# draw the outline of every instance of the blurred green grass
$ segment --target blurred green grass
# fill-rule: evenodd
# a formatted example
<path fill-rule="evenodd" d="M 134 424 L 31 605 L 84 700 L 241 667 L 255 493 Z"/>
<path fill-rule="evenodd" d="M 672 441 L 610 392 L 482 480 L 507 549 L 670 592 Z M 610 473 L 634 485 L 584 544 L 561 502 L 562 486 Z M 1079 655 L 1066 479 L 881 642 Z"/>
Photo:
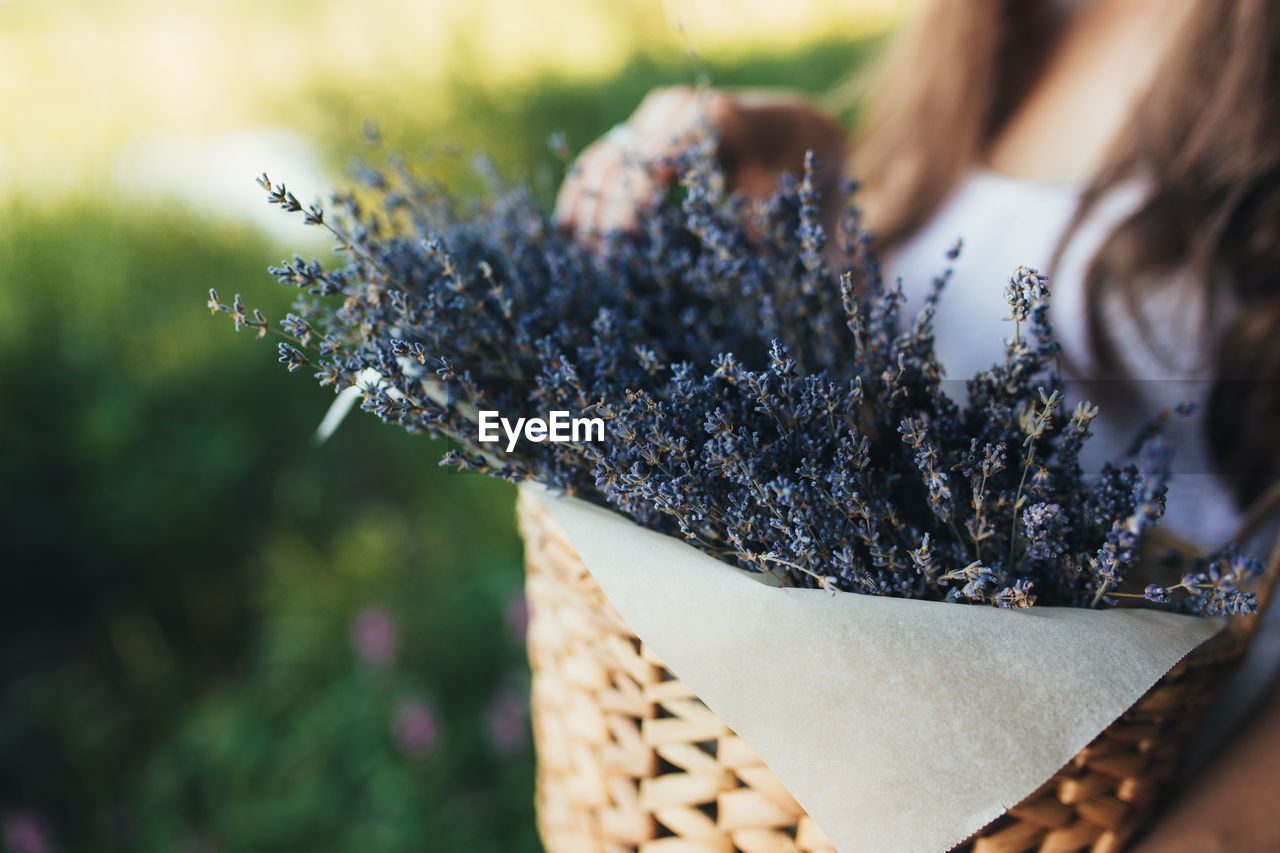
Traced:
<path fill-rule="evenodd" d="M 236 850 L 328 839 L 324 849 L 347 849 L 376 824 L 392 821 L 407 838 L 423 837 L 424 824 L 454 816 L 457 849 L 526 849 L 532 838 L 528 795 L 503 803 L 502 821 L 445 807 L 448 794 L 513 769 L 484 758 L 483 711 L 502 676 L 523 667 L 522 651 L 503 626 L 502 611 L 520 587 L 519 548 L 510 520 L 512 493 L 501 483 L 447 473 L 434 464 L 442 448 L 354 416 L 328 445 L 316 450 L 307 440 L 329 400 L 316 386 L 280 370 L 269 343 L 239 336 L 200 308 L 207 287 L 262 284 L 259 303 L 279 317 L 289 296 L 262 269 L 280 254 L 253 233 L 178 210 L 83 208 L 51 212 L 8 210 L 0 248 L 4 299 L 22 302 L 0 343 L 0 389 L 13 408 L 0 422 L 0 507 L 7 529 L 0 601 L 6 675 L 0 707 L 0 802 L 41 812 L 68 846 L 173 849 L 201 831 Z M 361 606 L 383 602 L 401 629 L 397 672 L 369 690 L 348 641 L 348 621 Z M 397 759 L 388 722 L 398 696 L 412 688 L 434 697 L 444 733 L 439 756 L 417 763 Z M 417 805 L 389 815 L 341 802 L 343 787 L 394 789 Z M 320 761 L 295 790 L 281 776 L 291 764 Z M 383 754 L 343 764 L 340 755 L 376 747 Z M 524 789 L 530 784 L 527 754 L 517 763 Z M 499 831 L 508 820 L 524 832 Z"/>
<path fill-rule="evenodd" d="M 0 591 L 0 816 L 6 828 L 25 819 L 66 850 L 535 850 L 532 748 L 493 738 L 493 704 L 528 679 L 523 650 L 509 615 L 523 582 L 508 485 L 438 469 L 440 446 L 354 413 L 328 444 L 315 449 L 308 439 L 332 398 L 306 378 L 285 373 L 269 340 L 256 341 L 202 310 L 208 288 L 235 293 L 277 320 L 293 298 L 264 269 L 294 251 L 257 231 L 174 202 L 87 193 L 0 201 L 0 516 L 5 522 Z M 535 75 L 504 88 L 452 81 L 447 115 L 405 108 L 416 94 L 394 83 L 363 94 L 313 81 L 300 106 L 328 164 L 346 164 L 359 150 L 359 125 L 370 116 L 380 121 L 389 148 L 417 158 L 443 141 L 489 153 L 506 176 L 538 176 L 550 194 L 562 168 L 546 151 L 547 136 L 561 130 L 575 149 L 626 116 L 647 89 L 707 73 L 717 85 L 791 86 L 819 97 L 863 59 L 870 41 L 817 41 L 794 53 L 738 56 L 692 63 L 678 55 L 634 55 L 607 81 Z M 390 667 L 363 662 L 351 642 L 352 620 L 368 606 L 385 611 L 397 627 L 397 656 Z M 440 733 L 428 755 L 407 755 L 394 734 L 397 710 L 413 699 L 433 708 Z M 428 165 L 462 187 L 461 159 L 436 154 Z M 834 104 L 848 123 L 852 108 Z"/>

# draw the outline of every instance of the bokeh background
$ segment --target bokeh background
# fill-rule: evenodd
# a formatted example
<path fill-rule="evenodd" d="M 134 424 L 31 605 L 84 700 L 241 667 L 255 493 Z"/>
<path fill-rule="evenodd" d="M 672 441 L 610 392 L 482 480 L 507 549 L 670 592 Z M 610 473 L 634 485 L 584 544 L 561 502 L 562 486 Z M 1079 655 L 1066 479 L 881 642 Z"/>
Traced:
<path fill-rule="evenodd" d="M 628 114 L 651 86 L 691 82 L 797 88 L 851 124 L 861 91 L 856 71 L 902 14 L 899 0 L 267 0 L 0 0 L 0 512 L 0 849 L 21 853 L 66 850 L 218 851 L 347 850 L 536 851 L 519 542 L 513 527 L 511 486 L 437 469 L 440 447 L 355 413 L 323 447 L 309 441 L 332 396 L 276 363 L 275 349 L 203 310 L 210 286 L 281 318 L 292 297 L 264 269 L 295 252 L 325 258 L 329 248 L 294 217 L 270 208 L 252 178 L 264 170 L 309 202 L 342 185 L 371 119 L 391 149 L 463 189 L 472 151 L 487 151 L 504 176 L 534 181 L 549 201 L 565 165 L 546 146 L 558 130 L 575 151 Z"/>

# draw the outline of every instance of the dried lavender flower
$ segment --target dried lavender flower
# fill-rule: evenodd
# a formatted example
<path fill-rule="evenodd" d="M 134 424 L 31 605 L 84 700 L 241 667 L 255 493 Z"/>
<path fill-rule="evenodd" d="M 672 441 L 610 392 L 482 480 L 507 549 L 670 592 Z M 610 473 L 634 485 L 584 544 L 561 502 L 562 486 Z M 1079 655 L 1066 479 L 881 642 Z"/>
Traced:
<path fill-rule="evenodd" d="M 1109 465 L 1098 478 L 1083 477 L 1079 458 L 1098 408 L 1082 400 L 1069 411 L 1054 370 L 1059 348 L 1048 318 L 1049 280 L 1033 268 L 1015 269 L 1006 289 L 1014 331 L 1000 362 L 968 379 L 963 407 L 944 392 L 932 331 L 949 275 L 944 270 L 916 314 L 907 316 L 901 284 L 885 284 L 871 239 L 851 206 L 832 236 L 819 225 L 814 159 L 767 203 L 753 204 L 727 193 L 705 147 L 671 161 L 683 193 L 664 199 L 636 234 L 606 234 L 587 246 L 553 224 L 528 189 L 503 187 L 486 168 L 491 195 L 463 204 L 399 165 L 389 171 L 363 167 L 360 192 L 336 195 L 332 211 L 304 206 L 282 185 L 260 178 L 270 202 L 331 233 L 344 261 L 335 269 L 296 256 L 269 271 L 299 293 L 294 309 L 278 326 L 280 360 L 294 371 L 310 366 L 322 386 L 360 389 L 361 407 L 412 432 L 446 437 L 454 444 L 441 463 L 517 481 L 530 479 L 622 512 L 644 526 L 683 537 L 711 555 L 794 586 L 1011 607 L 1107 605 L 1125 594 L 1194 614 L 1249 612 L 1257 603 L 1239 588 L 1259 567 L 1235 553 L 1220 552 L 1139 593 L 1124 593 L 1125 577 L 1163 511 L 1169 452 L 1156 430 L 1145 438 L 1139 460 Z M 480 442 L 477 425 L 480 409 L 530 417 L 561 409 L 604 419 L 603 440 Z M 207 308 L 265 333 L 266 320 L 210 293 Z"/>

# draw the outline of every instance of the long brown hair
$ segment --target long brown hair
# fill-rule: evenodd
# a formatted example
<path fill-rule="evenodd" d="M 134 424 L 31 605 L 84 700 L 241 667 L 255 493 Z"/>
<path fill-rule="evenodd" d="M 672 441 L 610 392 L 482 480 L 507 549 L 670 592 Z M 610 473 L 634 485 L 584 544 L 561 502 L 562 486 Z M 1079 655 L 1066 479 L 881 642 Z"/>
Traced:
<path fill-rule="evenodd" d="M 1151 190 L 1137 210 L 1117 225 L 1091 260 L 1085 275 L 1088 335 L 1095 362 L 1110 373 L 1124 370 L 1103 313 L 1103 293 L 1121 293 L 1140 324 L 1140 299 L 1176 270 L 1189 270 L 1204 289 L 1210 309 L 1205 329 L 1223 328 L 1213 346 L 1215 377 L 1207 414 L 1208 450 L 1244 505 L 1280 475 L 1280 4 L 1265 0 L 1215 0 L 1195 4 L 1149 88 L 1087 187 L 1063 243 L 1108 190 L 1135 174 L 1143 176 Z M 966 170 L 983 158 L 996 135 L 1035 80 L 1062 26 L 1063 3 L 1052 0 L 933 0 L 898 39 L 862 127 L 854 167 L 869 191 L 873 224 L 882 247 L 891 247 L 921 226 Z M 1224 326 L 1210 322 L 1227 298 L 1236 304 Z"/>

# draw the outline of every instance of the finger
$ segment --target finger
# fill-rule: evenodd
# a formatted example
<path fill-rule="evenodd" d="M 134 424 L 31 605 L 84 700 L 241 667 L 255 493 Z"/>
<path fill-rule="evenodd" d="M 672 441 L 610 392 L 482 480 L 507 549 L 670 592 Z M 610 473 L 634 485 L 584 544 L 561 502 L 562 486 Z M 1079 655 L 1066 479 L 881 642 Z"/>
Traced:
<path fill-rule="evenodd" d="M 638 210 L 652 206 L 655 194 L 655 186 L 646 169 L 633 163 L 623 162 L 613 177 L 610 191 L 606 193 L 598 218 L 601 231 L 622 230 L 634 230 L 638 223 Z"/>
<path fill-rule="evenodd" d="M 653 129 L 651 138 L 668 148 L 677 142 L 690 136 L 707 125 L 709 116 L 707 108 L 707 99 L 704 94 L 696 91 L 690 91 L 682 98 L 673 104 L 664 121 Z"/>
<path fill-rule="evenodd" d="M 637 112 L 629 122 L 635 130 L 638 143 L 637 153 L 641 156 L 652 158 L 668 153 L 682 121 L 687 123 L 697 103 L 697 91 L 688 87 L 675 87 L 664 91 L 653 102 Z"/>
<path fill-rule="evenodd" d="M 568 169 L 557 194 L 553 216 L 555 221 L 564 226 L 571 227 L 574 208 L 578 197 L 582 190 L 582 172 L 585 160 L 590 157 L 593 148 L 600 143 L 594 143 L 581 152 Z"/>
<path fill-rule="evenodd" d="M 557 195 L 554 213 L 555 221 L 566 227 L 575 228 L 577 211 L 581 205 L 583 196 L 589 189 L 587 173 L 588 168 L 600 157 L 604 144 L 603 140 L 597 140 L 582 151 L 569 169 Z"/>
<path fill-rule="evenodd" d="M 591 156 L 582 158 L 581 188 L 576 197 L 570 218 L 575 231 L 581 234 L 594 233 L 599 229 L 599 215 L 602 205 L 603 195 L 608 188 L 609 177 L 622 161 L 622 152 L 615 145 L 602 145 L 591 152 Z"/>
<path fill-rule="evenodd" d="M 610 149 L 608 157 L 601 171 L 592 200 L 594 204 L 589 213 L 583 220 L 586 233 L 593 234 L 600 234 L 608 230 L 610 220 L 615 218 L 612 211 L 629 203 L 626 197 L 626 188 L 621 175 L 625 170 L 625 152 L 620 148 L 615 146 Z"/>
<path fill-rule="evenodd" d="M 707 91 L 682 86 L 664 91 L 664 96 L 654 101 L 650 109 L 646 110 L 640 127 L 636 129 L 635 138 L 629 160 L 643 170 L 643 192 L 635 195 L 637 200 L 649 206 L 655 201 L 658 188 L 667 186 L 674 181 L 676 174 L 669 160 L 694 138 L 699 129 L 708 126 Z"/>
<path fill-rule="evenodd" d="M 674 86 L 650 91 L 627 121 L 640 134 L 647 135 L 666 121 L 667 116 L 692 95 L 694 90 L 687 86 Z"/>
<path fill-rule="evenodd" d="M 553 214 L 553 221 L 562 226 L 572 227 L 571 217 L 577 194 L 580 190 L 580 182 L 577 174 L 578 164 L 576 160 L 562 182 L 557 194 Z"/>

